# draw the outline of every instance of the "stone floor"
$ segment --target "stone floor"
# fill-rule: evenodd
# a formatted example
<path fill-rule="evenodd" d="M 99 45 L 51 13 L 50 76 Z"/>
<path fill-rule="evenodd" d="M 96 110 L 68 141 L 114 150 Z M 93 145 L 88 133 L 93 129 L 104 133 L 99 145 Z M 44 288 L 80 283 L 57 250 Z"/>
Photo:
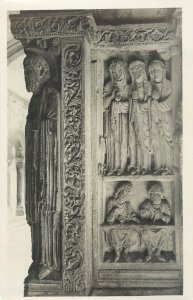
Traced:
<path fill-rule="evenodd" d="M 141 288 L 136 288 L 126 289 L 128 288 L 119 289 L 113 288 L 115 289 L 93 289 L 90 294 L 90 296 L 151 296 L 156 295 L 154 296 L 160 295 L 158 296 L 165 295 L 181 295 L 184 293 L 183 292 L 182 288 L 160 289 L 154 288 L 147 288 L 149 289 Z"/>

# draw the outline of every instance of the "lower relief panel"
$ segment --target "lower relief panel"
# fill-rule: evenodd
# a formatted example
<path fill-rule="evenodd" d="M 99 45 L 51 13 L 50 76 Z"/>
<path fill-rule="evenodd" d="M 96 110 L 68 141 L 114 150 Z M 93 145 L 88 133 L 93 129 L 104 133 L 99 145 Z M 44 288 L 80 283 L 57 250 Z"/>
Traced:
<path fill-rule="evenodd" d="M 153 180 L 115 181 L 104 180 L 103 199 L 101 205 L 102 212 L 98 234 L 99 241 L 98 274 L 98 285 L 102 287 L 158 287 L 174 287 L 181 286 L 180 258 L 177 240 L 179 239 L 178 218 L 175 201 L 179 200 L 175 196 L 175 180 L 171 175 L 168 180 L 163 182 L 157 180 Z"/>
<path fill-rule="evenodd" d="M 171 227 L 167 226 L 166 228 L 158 226 L 147 228 L 143 226 L 121 226 L 121 228 L 118 228 L 111 226 L 107 227 L 103 227 L 104 231 L 104 239 L 105 247 L 104 258 L 104 262 L 115 263 L 119 262 L 134 263 L 142 263 L 146 262 L 159 263 L 173 263 L 176 261 L 175 254 L 175 231 L 172 225 Z"/>

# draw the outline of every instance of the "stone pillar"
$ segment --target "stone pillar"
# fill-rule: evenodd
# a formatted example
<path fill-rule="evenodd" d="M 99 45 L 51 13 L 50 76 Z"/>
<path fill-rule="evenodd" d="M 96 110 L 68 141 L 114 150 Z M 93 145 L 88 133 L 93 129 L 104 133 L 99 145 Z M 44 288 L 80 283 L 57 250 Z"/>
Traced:
<path fill-rule="evenodd" d="M 91 222 L 92 206 L 90 200 L 90 181 L 89 170 L 85 170 L 91 159 L 89 133 L 91 125 L 88 114 L 90 102 L 88 82 L 90 77 L 90 63 L 89 50 L 95 24 L 91 15 L 87 12 L 79 12 L 72 15 L 68 12 L 52 13 L 31 14 L 23 12 L 19 15 L 11 15 L 11 29 L 15 38 L 21 41 L 26 55 L 24 63 L 26 86 L 27 90 L 33 93 L 29 107 L 26 126 L 26 156 L 25 160 L 26 170 L 26 214 L 28 223 L 31 227 L 32 237 L 32 256 L 33 262 L 29 269 L 29 275 L 25 281 L 25 296 L 36 296 L 87 295 L 91 290 L 92 256 Z M 21 193 L 21 186 L 18 184 L 18 193 Z M 37 75 L 32 79 L 34 71 Z M 18 169 L 20 177 L 22 171 Z M 87 266 L 89 272 L 85 271 Z M 86 236 L 91 238 L 86 240 Z"/>
<path fill-rule="evenodd" d="M 8 158 L 7 169 L 7 201 L 8 209 L 12 208 L 11 207 L 11 181 L 10 170 L 11 162 L 11 158 Z"/>
<path fill-rule="evenodd" d="M 25 168 L 24 159 L 22 156 L 21 158 L 17 158 L 16 166 L 17 170 L 17 198 L 16 215 L 19 216 L 23 216 L 24 214 L 24 192 L 25 194 L 24 187 L 25 171 L 24 166 Z"/>
<path fill-rule="evenodd" d="M 168 100 L 171 94 L 171 79 L 166 77 L 165 67 L 158 54 L 163 50 L 181 44 L 181 40 L 172 23 L 125 24 L 121 26 L 97 26 L 90 11 L 67 11 L 51 12 L 23 12 L 19 15 L 11 15 L 11 29 L 15 38 L 21 41 L 26 55 L 24 62 L 26 89 L 33 94 L 29 106 L 25 134 L 26 152 L 25 156 L 26 174 L 26 211 L 27 221 L 31 228 L 32 238 L 32 256 L 33 262 L 29 269 L 29 275 L 25 280 L 25 296 L 85 296 L 91 294 L 94 289 L 101 289 L 103 293 L 108 288 L 126 289 L 135 288 L 175 289 L 182 286 L 179 238 L 175 257 L 174 235 L 178 233 L 173 220 L 179 220 L 179 210 L 174 210 L 180 200 L 176 178 L 162 154 L 161 167 L 155 167 L 152 162 L 160 159 L 156 155 L 159 150 L 159 136 L 155 134 L 157 126 L 153 109 L 158 109 L 157 102 Z M 130 221 L 138 222 L 122 224 L 107 222 L 105 208 L 109 208 L 108 214 L 118 210 L 112 206 L 123 191 L 129 193 L 134 185 L 137 191 L 135 204 L 136 212 L 147 195 L 159 194 L 158 208 L 164 202 L 168 212 L 161 224 L 145 223 L 136 215 Z M 171 132 L 171 110 L 167 103 L 158 107 L 164 112 L 160 121 L 165 128 L 169 119 L 169 136 Z M 152 61 L 161 68 L 161 78 L 158 83 L 148 75 L 147 68 Z M 121 152 L 121 168 L 112 166 L 113 172 L 107 172 L 106 159 L 108 153 L 109 157 L 118 159 Z M 169 246 L 164 246 L 163 252 L 169 250 L 169 256 L 162 257 L 161 253 L 162 249 L 157 245 L 157 252 L 153 253 L 153 240 L 159 238 Z M 154 124 L 154 152 L 150 149 L 149 130 Z M 141 114 L 135 118 L 135 114 L 139 103 Z M 167 139 L 164 139 L 163 152 L 168 148 Z M 154 216 L 160 221 L 162 211 Z M 135 130 L 140 124 L 140 131 L 136 137 Z M 134 258 L 129 258 L 129 251 L 134 252 Z M 141 78 L 139 84 L 134 84 L 138 77 Z M 136 247 L 131 247 L 133 237 Z M 136 143 L 142 131 L 140 143 Z M 109 251 L 105 249 L 109 240 Z M 148 100 L 144 109 L 142 103 Z M 116 207 L 122 205 L 122 198 Z M 144 240 L 147 245 L 139 244 Z M 130 102 L 130 93 L 133 97 Z"/>
<path fill-rule="evenodd" d="M 12 218 L 16 215 L 17 199 L 17 173 L 16 164 L 16 160 L 14 155 L 12 155 L 8 160 L 7 181 L 8 180 L 7 190 L 8 194 L 8 213 L 10 218 Z"/>

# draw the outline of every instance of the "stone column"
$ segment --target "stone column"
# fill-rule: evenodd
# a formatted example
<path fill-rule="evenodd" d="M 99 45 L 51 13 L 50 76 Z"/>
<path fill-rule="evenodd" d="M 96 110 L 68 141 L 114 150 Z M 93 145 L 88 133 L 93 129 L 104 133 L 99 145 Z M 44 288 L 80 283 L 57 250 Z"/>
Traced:
<path fill-rule="evenodd" d="M 110 176 L 97 175 L 97 165 L 103 161 L 97 161 L 101 137 L 103 133 L 103 92 L 105 77 L 104 67 L 110 58 L 122 56 L 127 64 L 138 51 L 154 53 L 157 48 L 163 49 L 180 44 L 177 32 L 177 38 L 172 25 L 164 23 L 142 24 L 127 24 L 120 26 L 96 26 L 92 16 L 88 11 L 77 11 L 37 12 L 31 11 L 11 16 L 11 30 L 15 38 L 21 41 L 26 57 L 24 62 L 26 87 L 33 95 L 30 101 L 26 126 L 26 152 L 25 156 L 26 174 L 26 210 L 27 220 L 32 232 L 32 256 L 33 262 L 29 269 L 29 275 L 25 281 L 25 296 L 85 296 L 91 294 L 93 289 L 119 288 L 167 288 L 179 286 L 181 273 L 177 264 L 168 271 L 167 266 L 157 270 L 155 263 L 152 269 L 148 266 L 143 269 L 136 261 L 135 276 L 133 274 L 133 269 L 123 264 L 103 264 L 102 252 L 104 248 L 103 227 L 101 216 L 105 215 L 103 209 L 105 205 L 105 190 L 112 181 Z M 133 182 L 134 178 L 126 173 L 123 177 L 119 175 L 113 177 L 114 185 L 124 180 Z M 91 61 L 95 64 L 95 52 L 99 55 L 100 67 L 98 61 L 91 73 Z M 142 174 L 140 180 L 142 184 L 146 180 Z M 155 271 L 160 274 L 154 281 Z M 152 175 L 148 180 L 153 181 L 156 177 Z M 92 121 L 97 122 L 96 126 L 92 125 Z M 148 122 L 144 115 L 144 124 Z M 145 273 L 141 281 L 142 270 Z M 98 79 L 91 83 L 92 78 Z M 159 177 L 160 182 L 165 177 Z M 139 181 L 138 174 L 135 180 Z"/>
<path fill-rule="evenodd" d="M 90 76 L 90 63 L 89 50 L 95 24 L 90 12 L 82 12 L 72 13 L 66 11 L 58 13 L 35 13 L 23 12 L 19 15 L 11 15 L 11 30 L 15 38 L 21 41 L 27 57 L 25 61 L 25 77 L 27 90 L 34 93 L 30 102 L 26 127 L 26 200 L 26 210 L 27 220 L 32 230 L 32 256 L 33 262 L 29 270 L 29 275 L 25 281 L 25 296 L 36 296 L 87 295 L 91 289 L 92 271 L 91 215 L 92 211 L 90 192 L 90 180 L 89 171 L 85 170 L 91 160 L 90 149 L 89 131 L 91 126 L 87 113 L 91 99 L 87 94 L 90 88 L 86 86 Z M 35 73 L 40 65 L 46 75 L 36 74 L 39 82 L 31 81 L 29 69 Z M 57 78 L 56 73 L 62 76 Z M 37 109 L 35 115 L 33 109 Z M 33 69 L 34 64 L 38 65 Z M 86 240 L 86 236 L 91 238 Z"/>
<path fill-rule="evenodd" d="M 24 162 L 24 158 L 22 156 L 21 158 L 17 158 L 16 164 L 17 172 L 17 198 L 16 215 L 19 216 L 23 216 L 24 214 L 24 183 L 25 173 L 24 166 L 25 166 Z"/>
<path fill-rule="evenodd" d="M 10 189 L 11 185 L 10 170 L 11 162 L 11 158 L 8 158 L 7 167 L 7 201 L 8 209 L 12 208 L 11 207 L 11 197 L 10 199 L 11 195 L 11 191 Z"/>

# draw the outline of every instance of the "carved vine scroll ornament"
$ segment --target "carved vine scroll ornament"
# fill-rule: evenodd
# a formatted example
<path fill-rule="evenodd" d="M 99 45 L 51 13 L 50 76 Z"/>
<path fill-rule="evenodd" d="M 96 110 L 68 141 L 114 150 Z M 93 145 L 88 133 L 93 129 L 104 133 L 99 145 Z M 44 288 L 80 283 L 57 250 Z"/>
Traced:
<path fill-rule="evenodd" d="M 175 36 L 175 28 L 174 28 L 168 24 L 163 23 L 158 26 L 154 24 L 132 25 L 126 25 L 116 26 L 116 29 L 111 26 L 99 26 L 97 32 L 96 30 L 95 38 L 94 42 L 95 46 L 104 47 L 116 46 L 119 47 L 126 45 L 149 44 L 157 44 L 155 43 L 161 44 L 168 43 L 166 44 L 172 43 L 170 44 L 176 43 L 176 44 L 180 43 L 180 39 Z"/>
<path fill-rule="evenodd" d="M 65 292 L 80 292 L 85 289 L 84 266 L 84 254 L 83 250 L 84 236 L 84 167 L 84 145 L 83 118 L 84 100 L 82 97 L 82 53 L 81 44 L 77 43 L 65 47 L 63 54 L 63 62 L 62 66 L 63 70 L 63 96 L 64 140 L 64 191 L 63 196 L 64 202 L 63 210 L 64 219 L 63 219 L 65 231 L 63 232 L 64 236 L 64 288 Z"/>
<path fill-rule="evenodd" d="M 59 93 L 54 87 L 52 80 L 54 72 L 50 63 L 54 58 L 41 50 L 28 48 L 26 50 L 26 57 L 24 60 L 24 68 L 26 85 L 27 91 L 34 93 L 30 101 L 25 131 L 26 137 L 26 216 L 32 232 L 32 255 L 33 263 L 29 270 L 30 275 L 35 272 L 35 276 L 41 279 L 55 279 L 60 277 L 61 267 L 61 204 L 58 195 L 59 183 L 58 164 L 58 135 L 57 116 L 60 99 Z"/>
<path fill-rule="evenodd" d="M 81 34 L 79 33 L 85 34 L 90 38 L 93 34 L 93 28 L 96 26 L 92 16 L 88 14 L 89 15 L 75 16 L 35 16 L 37 17 L 30 16 L 26 17 L 20 16 L 10 16 L 11 20 L 11 30 L 13 34 L 16 39 L 35 38 L 46 37 L 63 36 L 71 34 Z"/>

